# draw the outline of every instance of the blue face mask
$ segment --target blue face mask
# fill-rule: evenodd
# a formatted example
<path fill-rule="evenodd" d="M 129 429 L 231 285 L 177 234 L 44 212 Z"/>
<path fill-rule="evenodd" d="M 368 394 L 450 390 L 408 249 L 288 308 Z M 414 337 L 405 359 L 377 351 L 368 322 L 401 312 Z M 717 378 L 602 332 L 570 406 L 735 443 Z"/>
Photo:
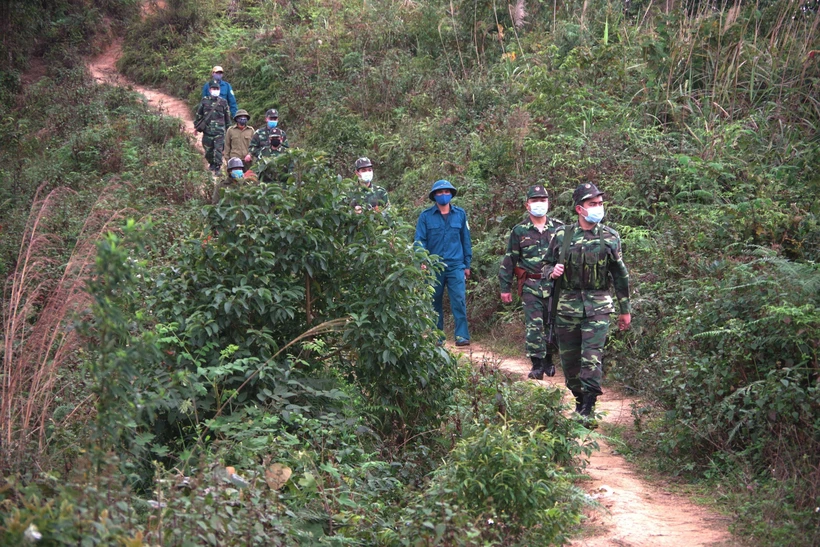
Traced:
<path fill-rule="evenodd" d="M 231 177 L 237 179 L 244 178 L 244 173 L 242 169 L 236 169 L 231 171 Z"/>
<path fill-rule="evenodd" d="M 278 123 L 278 120 L 268 120 L 267 123 L 267 127 L 271 129 L 277 127 Z"/>
<path fill-rule="evenodd" d="M 436 203 L 443 206 L 444 205 L 448 205 L 452 198 L 452 194 L 439 194 L 441 195 L 436 195 L 434 196 Z"/>

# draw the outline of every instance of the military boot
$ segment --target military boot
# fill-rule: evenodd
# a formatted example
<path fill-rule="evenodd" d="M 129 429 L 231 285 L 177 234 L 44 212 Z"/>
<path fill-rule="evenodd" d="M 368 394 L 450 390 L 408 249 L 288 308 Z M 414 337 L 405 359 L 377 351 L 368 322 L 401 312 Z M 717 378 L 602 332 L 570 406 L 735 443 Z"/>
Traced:
<path fill-rule="evenodd" d="M 590 430 L 598 428 L 598 423 L 594 416 L 593 410 L 597 399 L 598 394 L 592 393 L 585 393 L 582 398 L 581 407 L 579 411 L 579 417 L 584 426 Z"/>
<path fill-rule="evenodd" d="M 588 417 L 592 415 L 595 404 L 597 400 L 597 393 L 584 393 L 582 399 L 581 406 L 578 412 L 582 416 Z"/>
<path fill-rule="evenodd" d="M 555 377 L 556 369 L 552 359 L 552 354 L 548 353 L 542 361 L 542 369 L 547 377 Z"/>
<path fill-rule="evenodd" d="M 583 394 L 582 392 L 572 391 L 572 393 L 575 399 L 576 403 L 574 412 L 576 413 L 580 413 L 582 407 L 583 401 Z"/>
<path fill-rule="evenodd" d="M 542 380 L 544 373 L 543 364 L 541 359 L 536 357 L 531 357 L 532 364 L 532 368 L 528 375 L 528 379 Z"/>

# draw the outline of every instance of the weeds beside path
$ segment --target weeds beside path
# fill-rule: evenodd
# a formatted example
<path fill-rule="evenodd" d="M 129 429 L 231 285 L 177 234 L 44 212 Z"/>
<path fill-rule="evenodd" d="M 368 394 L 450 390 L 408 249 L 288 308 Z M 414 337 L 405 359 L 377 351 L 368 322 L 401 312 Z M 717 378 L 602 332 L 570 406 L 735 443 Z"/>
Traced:
<path fill-rule="evenodd" d="M 697 546 L 726 547 L 738 545 L 728 532 L 727 525 L 728 518 L 693 503 L 684 497 L 672 493 L 662 485 L 652 484 L 640 478 L 630 464 L 611 447 L 605 437 L 599 439 L 600 450 L 592 454 L 586 472 L 590 478 L 581 486 L 606 509 L 590 514 L 585 526 L 585 535 L 570 544 L 577 547 L 603 547 L 608 546 L 633 547 L 692 547 Z M 602 423 L 629 427 L 631 400 L 615 390 L 607 389 L 604 396 L 598 401 L 597 410 L 603 414 Z M 462 353 L 473 362 L 496 362 L 501 369 L 520 375 L 524 379 L 532 366 L 524 358 L 502 358 L 487 348 L 474 344 Z M 564 379 L 559 370 L 555 378 L 547 378 L 542 382 L 564 388 Z M 567 390 L 567 401 L 571 397 Z"/>

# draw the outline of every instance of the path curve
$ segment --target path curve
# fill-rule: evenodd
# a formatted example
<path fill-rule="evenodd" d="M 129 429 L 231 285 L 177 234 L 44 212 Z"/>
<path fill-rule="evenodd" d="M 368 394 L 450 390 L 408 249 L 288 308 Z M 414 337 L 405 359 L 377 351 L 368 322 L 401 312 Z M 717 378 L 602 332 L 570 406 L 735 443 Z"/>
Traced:
<path fill-rule="evenodd" d="M 589 512 L 584 528 L 585 536 L 572 541 L 570 545 L 576 547 L 727 547 L 740 545 L 728 532 L 728 518 L 693 503 L 684 497 L 670 492 L 659 485 L 651 484 L 637 476 L 633 466 L 615 452 L 604 438 L 599 440 L 600 449 L 591 455 L 586 471 L 590 478 L 581 486 L 607 510 Z M 472 362 L 498 363 L 499 368 L 520 375 L 524 380 L 531 367 L 530 361 L 520 358 L 503 358 L 474 342 L 469 348 L 457 348 L 448 344 L 449 349 L 455 353 L 461 353 Z M 612 389 L 607 389 L 597 404 L 598 411 L 605 413 L 602 422 L 624 426 L 631 425 L 631 399 Z M 564 385 L 564 379 L 559 369 L 557 375 L 538 382 L 544 385 L 554 385 L 565 391 L 565 402 L 573 398 Z"/>
<path fill-rule="evenodd" d="M 116 39 L 99 55 L 91 59 L 87 64 L 89 71 L 96 82 L 111 85 L 130 88 L 144 96 L 149 106 L 162 114 L 177 118 L 181 121 L 185 132 L 193 137 L 195 145 L 200 152 L 205 153 L 194 129 L 193 114 L 189 106 L 182 100 L 156 90 L 135 84 L 119 73 L 116 68 L 116 63 L 122 52 L 122 39 Z"/>

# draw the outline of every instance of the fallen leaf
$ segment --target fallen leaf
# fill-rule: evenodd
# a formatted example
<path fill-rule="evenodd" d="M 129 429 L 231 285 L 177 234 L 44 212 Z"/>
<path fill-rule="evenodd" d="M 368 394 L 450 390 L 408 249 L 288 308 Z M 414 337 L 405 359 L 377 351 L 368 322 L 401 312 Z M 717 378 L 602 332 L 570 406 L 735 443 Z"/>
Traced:
<path fill-rule="evenodd" d="M 292 475 L 292 469 L 277 463 L 275 463 L 265 470 L 265 481 L 272 490 L 278 490 L 284 486 Z"/>

